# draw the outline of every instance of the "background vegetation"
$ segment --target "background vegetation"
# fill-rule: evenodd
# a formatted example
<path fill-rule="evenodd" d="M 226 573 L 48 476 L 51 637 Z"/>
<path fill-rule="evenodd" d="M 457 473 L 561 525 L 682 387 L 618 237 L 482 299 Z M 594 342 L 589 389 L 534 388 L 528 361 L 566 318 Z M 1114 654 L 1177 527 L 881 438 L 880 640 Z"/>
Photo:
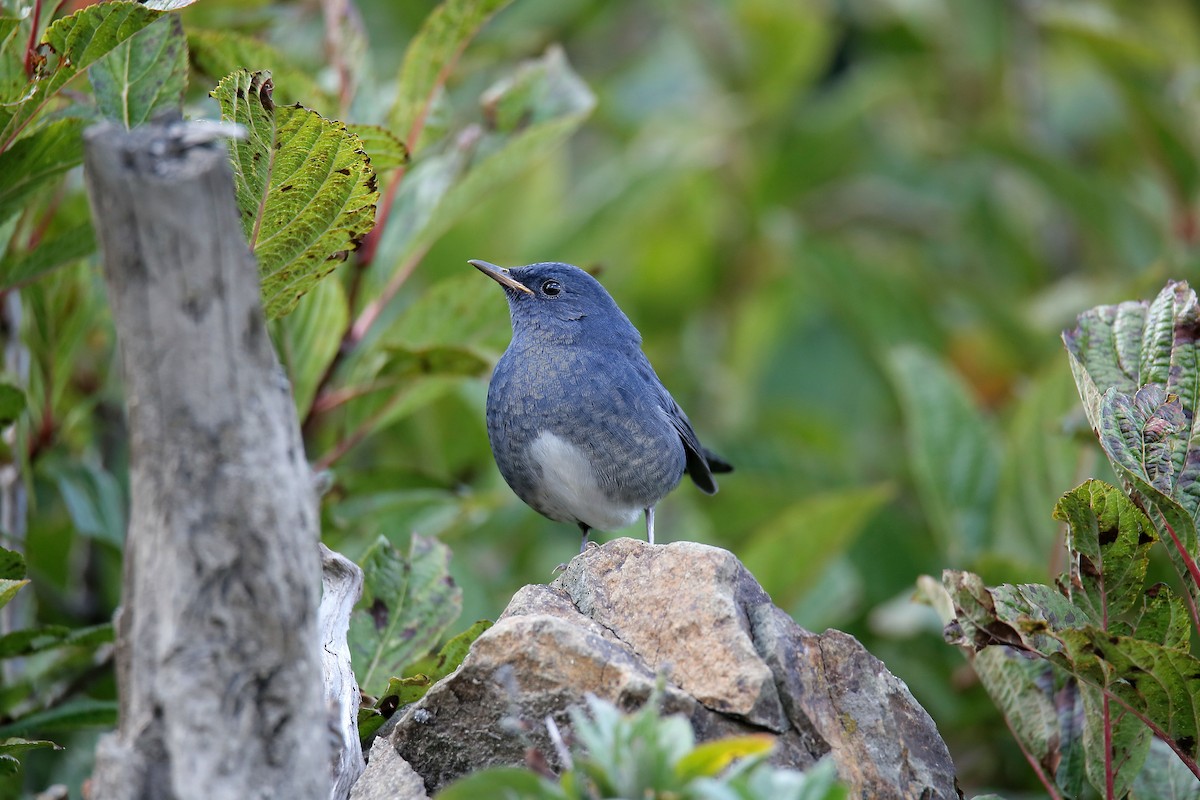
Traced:
<path fill-rule="evenodd" d="M 1200 94 L 1200 14 L 1188 0 L 965 3 L 950 0 L 704 1 L 680 3 L 514 2 L 486 25 L 449 74 L 444 95 L 420 121 L 393 101 L 405 47 L 435 4 L 359 0 L 355 18 L 328 26 L 320 4 L 206 0 L 182 13 L 192 57 L 186 112 L 215 119 L 221 112 L 207 94 L 234 67 L 273 70 L 277 103 L 298 102 L 339 120 L 388 125 L 413 151 L 402 183 L 390 169 L 379 188 L 399 184 L 385 230 L 275 326 L 297 392 L 311 459 L 334 470 L 325 508 L 326 543 L 357 559 L 382 535 L 406 552 L 413 532 L 445 542 L 464 599 L 462 622 L 495 617 L 519 585 L 542 581 L 575 551 L 575 532 L 540 518 L 513 497 L 492 465 L 482 417 L 488 369 L 507 341 L 507 315 L 500 291 L 464 263 L 474 257 L 508 265 L 559 259 L 594 269 L 643 333 L 649 356 L 708 444 L 738 466 L 713 499 L 684 486 L 659 508 L 662 540 L 693 539 L 733 549 L 803 626 L 849 630 L 910 686 L 949 742 L 968 794 L 994 788 L 1013 798 L 1038 785 L 961 655 L 943 643 L 936 614 L 909 601 L 917 576 L 955 567 L 998 581 L 1047 582 L 1062 570 L 1062 527 L 1049 516 L 1059 496 L 1090 476 L 1112 477 L 1085 422 L 1058 333 L 1091 305 L 1156 294 L 1167 278 L 1195 279 L 1200 148 L 1194 125 Z M 15 458 L 28 469 L 28 564 L 40 622 L 76 628 L 108 621 L 116 602 L 125 509 L 122 401 L 106 304 L 94 257 L 71 252 L 60 267 L 21 284 L 29 409 L 19 423 Z M 110 725 L 113 690 L 105 651 L 86 642 L 71 670 L 33 670 L 35 706 L 73 709 L 67 738 L 50 721 L 0 731 L 66 739 L 68 750 L 29 755 L 26 784 L 79 780 L 88 768 L 92 734 L 78 732 L 86 719 Z M 33 196 L 15 221 L 3 267 L 11 277 L 45 241 L 85 223 L 86 210 L 75 175 Z M 505 132 L 546 122 L 563 124 L 518 154 Z M 523 60 L 541 58 L 551 78 L 495 86 Z M 204 38 L 235 31 L 271 45 L 237 53 Z M 466 182 L 463 158 L 487 178 L 452 196 L 437 191 Z M 33 3 L 4 0 L 7 14 L 27 14 Z M 480 170 L 490 152 L 513 166 Z"/>

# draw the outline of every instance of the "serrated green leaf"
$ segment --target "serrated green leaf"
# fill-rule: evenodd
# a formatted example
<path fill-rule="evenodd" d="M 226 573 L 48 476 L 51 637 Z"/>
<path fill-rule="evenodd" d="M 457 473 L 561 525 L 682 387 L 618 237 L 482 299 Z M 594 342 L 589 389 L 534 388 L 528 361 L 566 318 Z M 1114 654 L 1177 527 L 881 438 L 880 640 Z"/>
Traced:
<path fill-rule="evenodd" d="M 6 579 L 0 579 L 0 608 L 7 604 L 18 591 L 31 581 L 27 579 L 16 580 Z"/>
<path fill-rule="evenodd" d="M 198 0 L 142 0 L 143 4 L 148 8 L 160 11 L 175 11 L 180 10 L 194 4 Z"/>
<path fill-rule="evenodd" d="M 86 222 L 47 238 L 30 251 L 19 255 L 11 252 L 0 260 L 0 289 L 13 288 L 32 281 L 57 268 L 94 253 L 96 248 L 94 233 L 90 222 Z"/>
<path fill-rule="evenodd" d="M 348 638 L 359 684 L 365 693 L 377 696 L 386 688 L 389 677 L 403 674 L 406 666 L 423 657 L 429 652 L 461 611 L 462 593 L 448 573 L 450 550 L 436 540 L 414 534 L 407 559 L 382 537 L 363 558 L 364 586 L 362 600 L 352 615 Z"/>
<path fill-rule="evenodd" d="M 977 556 L 987 544 L 999 478 L 999 448 L 992 425 L 979 410 L 961 379 L 946 368 L 943 363 L 919 348 L 908 346 L 893 350 L 889 359 L 890 372 L 904 417 L 909 459 L 924 510 L 951 563 Z"/>
<path fill-rule="evenodd" d="M 947 571 L 943 581 L 953 600 L 956 620 L 951 641 L 977 649 L 998 644 L 1008 645 L 1048 659 L 1109 699 L 1108 707 L 1114 721 L 1114 760 L 1130 764 L 1127 779 L 1131 780 L 1145 755 L 1144 738 L 1131 721 L 1121 718 L 1127 711 L 1157 726 L 1176 749 L 1194 762 L 1200 753 L 1197 730 L 1200 713 L 1200 661 L 1187 651 L 1104 630 L 1050 587 L 1004 586 L 987 589 L 977 575 Z M 1093 782 L 1104 773 L 1094 765 L 1100 734 L 1093 729 L 1087 773 Z M 1088 703 L 1088 725 L 1103 725 L 1100 703 Z"/>
<path fill-rule="evenodd" d="M 166 15 L 150 24 L 136 35 L 124 41 L 93 65 L 89 72 L 97 107 L 103 116 L 121 123 L 128 129 L 144 123 L 156 115 L 165 111 L 181 109 L 187 82 L 188 57 L 187 46 L 180 16 Z"/>
<path fill-rule="evenodd" d="M 1196 419 L 1200 394 L 1200 305 L 1187 283 L 1170 282 L 1152 303 L 1133 302 L 1095 308 L 1079 316 L 1077 328 L 1063 333 L 1075 378 L 1090 422 L 1116 472 L 1131 483 L 1142 499 L 1161 513 L 1149 515 L 1169 549 L 1180 573 L 1200 577 L 1196 569 L 1197 548 L 1196 521 L 1200 508 L 1200 427 Z M 1193 598 L 1200 598 L 1200 591 L 1192 584 Z"/>
<path fill-rule="evenodd" d="M 89 6 L 52 24 L 47 30 L 44 39 L 60 58 L 47 74 L 33 78 L 22 94 L 23 99 L 6 120 L 0 135 L 0 151 L 6 150 L 42 107 L 72 79 L 158 18 L 159 12 L 149 10 L 139 3 L 120 0 Z"/>
<path fill-rule="evenodd" d="M 51 123 L 33 134 L 22 139 L 6 150 L 0 152 L 0 222 L 20 211 L 32 193 L 44 188 L 68 170 L 82 162 L 82 120 L 65 119 Z"/>
<path fill-rule="evenodd" d="M 242 69 L 269 72 L 275 88 L 274 97 L 324 108 L 328 100 L 327 95 L 309 75 L 282 52 L 260 40 L 228 30 L 193 30 L 188 28 L 187 39 L 191 59 L 196 68 L 216 81 Z"/>
<path fill-rule="evenodd" d="M 25 578 L 26 574 L 26 564 L 23 555 L 19 552 L 0 547 L 0 580 L 20 580 Z"/>
<path fill-rule="evenodd" d="M 1094 789 L 1103 795 L 1106 790 L 1109 771 L 1113 773 L 1113 797 L 1121 797 L 1125 795 L 1145 760 L 1153 737 L 1149 728 L 1140 720 L 1120 704 L 1106 697 L 1101 690 L 1093 686 L 1083 685 L 1080 690 L 1083 712 L 1083 737 L 1086 773 L 1089 782 Z M 1107 763 L 1106 750 L 1111 746 L 1111 764 Z"/>
<path fill-rule="evenodd" d="M 432 685 L 456 670 L 468 653 L 471 645 L 482 633 L 491 627 L 493 623 L 487 620 L 480 620 L 464 631 L 451 638 L 436 655 L 415 662 L 407 668 L 411 675 L 401 678 L 392 677 L 376 704 L 377 708 L 386 698 L 395 697 L 399 706 L 414 702 L 422 697 Z"/>
<path fill-rule="evenodd" d="M 0 426 L 9 425 L 15 421 L 25 409 L 26 405 L 25 393 L 18 387 L 8 383 L 0 383 Z"/>
<path fill-rule="evenodd" d="M 388 128 L 404 139 L 411 150 L 418 150 L 422 142 L 412 140 L 413 134 L 422 128 L 434 96 L 465 47 L 487 20 L 511 0 L 444 0 L 424 21 L 419 31 L 407 47 L 398 78 L 398 95 L 388 118 Z"/>
<path fill-rule="evenodd" d="M 1113 630 L 1119 618 L 1143 600 L 1143 589 L 1149 558 L 1149 548 L 1156 540 L 1150 521 L 1123 492 L 1101 481 L 1091 480 L 1064 495 L 1054 509 L 1053 517 L 1068 524 L 1067 547 L 1071 558 L 1068 587 L 1070 599 L 1107 629 Z"/>
<path fill-rule="evenodd" d="M 30 731 L 46 732 L 73 731 L 83 727 L 113 727 L 117 722 L 118 705 L 117 701 L 105 701 L 90 699 L 81 699 L 68 702 L 56 707 L 29 714 L 0 727 L 0 736 L 19 736 Z"/>
<path fill-rule="evenodd" d="M 363 148 L 371 160 L 371 165 L 377 174 L 407 164 L 410 158 L 408 149 L 402 141 L 381 126 L 365 124 L 348 124 L 347 128 L 361 139 Z"/>
<path fill-rule="evenodd" d="M 223 120 L 237 122 L 250 131 L 247 140 L 230 142 L 238 205 L 247 239 L 259 263 L 266 316 L 273 318 L 289 313 L 303 295 L 353 250 L 374 224 L 376 199 L 375 177 L 359 140 L 342 125 L 300 106 L 276 106 L 272 99 L 272 84 L 269 73 L 241 70 L 223 79 L 212 95 L 220 102 Z"/>

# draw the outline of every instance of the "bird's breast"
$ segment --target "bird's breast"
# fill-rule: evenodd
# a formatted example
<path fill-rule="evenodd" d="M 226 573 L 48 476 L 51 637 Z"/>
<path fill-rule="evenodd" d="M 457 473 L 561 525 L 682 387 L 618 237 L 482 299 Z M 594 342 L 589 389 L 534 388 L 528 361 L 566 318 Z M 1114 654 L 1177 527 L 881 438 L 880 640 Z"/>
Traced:
<path fill-rule="evenodd" d="M 565 521 L 580 521 L 595 529 L 610 530 L 632 524 L 642 509 L 615 501 L 604 492 L 591 462 L 583 450 L 565 439 L 544 429 L 528 447 L 526 457 L 531 465 L 536 467 L 540 479 L 535 482 L 531 505 L 550 518 Z"/>

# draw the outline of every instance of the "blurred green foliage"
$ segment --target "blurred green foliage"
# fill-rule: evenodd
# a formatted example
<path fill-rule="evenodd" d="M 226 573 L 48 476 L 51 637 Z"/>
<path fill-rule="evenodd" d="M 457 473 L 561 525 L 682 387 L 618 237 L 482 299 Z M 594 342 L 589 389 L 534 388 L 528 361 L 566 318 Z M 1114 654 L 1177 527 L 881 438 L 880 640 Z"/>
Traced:
<path fill-rule="evenodd" d="M 502 483 L 488 452 L 483 413 L 487 371 L 508 340 L 503 296 L 464 263 L 474 257 L 508 265 L 559 259 L 594 269 L 643 334 L 649 356 L 708 444 L 738 466 L 713 499 L 684 486 L 659 507 L 661 539 L 691 539 L 728 547 L 754 565 L 767 590 L 804 625 L 847 629 L 906 681 L 940 726 L 969 792 L 997 789 L 1011 797 L 1038 784 L 960 656 L 943 643 L 936 614 L 909 601 L 916 576 L 966 568 L 990 583 L 1044 581 L 1062 570 L 1061 527 L 1049 517 L 1058 497 L 1087 477 L 1109 475 L 1082 415 L 1058 333 L 1094 304 L 1152 295 L 1168 277 L 1196 280 L 1200 146 L 1193 123 L 1200 103 L 1200 12 L 1187 0 L 1027 0 L 1005 3 L 946 0 L 689 0 L 683 3 L 514 2 L 481 29 L 423 115 L 395 100 L 405 49 L 436 3 L 357 0 L 354 16 L 327 24 L 318 4 L 206 0 L 182 13 L 193 65 L 185 103 L 190 116 L 219 116 L 207 92 L 233 68 L 271 69 L 278 103 L 298 102 L 348 123 L 387 125 L 411 150 L 411 163 L 389 162 L 384 197 L 403 168 L 383 235 L 324 280 L 274 330 L 295 387 L 311 459 L 334 472 L 324 506 L 326 543 L 358 559 L 382 536 L 407 552 L 411 533 L 438 538 L 454 551 L 450 569 L 463 590 L 463 619 L 494 618 L 520 584 L 543 581 L 575 551 L 575 533 L 526 509 Z M 111 329 L 94 257 L 78 180 L 21 199 L 23 214 L 2 224 L 4 284 L 20 283 L 30 367 L 15 459 L 27 466 L 30 518 L 26 557 L 41 623 L 75 627 L 107 622 L 118 599 L 126 454 Z M 75 781 L 87 771 L 90 742 L 78 737 L 67 752 L 29 755 L 28 782 Z M 68 688 L 85 700 L 111 700 L 111 678 L 95 669 Z M 345 337 L 368 310 L 374 315 L 361 340 Z M 0 92 L 13 85 L 12 64 L 1 63 Z M 3 0 L 10 14 L 33 4 Z"/>

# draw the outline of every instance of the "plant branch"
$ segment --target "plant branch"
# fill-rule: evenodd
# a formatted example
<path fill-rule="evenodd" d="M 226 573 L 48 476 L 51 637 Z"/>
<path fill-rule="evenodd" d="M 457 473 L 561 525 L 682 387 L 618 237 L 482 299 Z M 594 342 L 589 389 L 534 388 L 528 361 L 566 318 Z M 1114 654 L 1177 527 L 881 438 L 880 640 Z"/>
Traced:
<path fill-rule="evenodd" d="M 1002 714 L 1005 723 L 1026 760 L 1045 789 L 1050 800 L 1064 800 L 1055 783 L 1046 773 L 1040 763 L 1026 747 L 1024 743 L 1017 733 L 1008 717 Z"/>

